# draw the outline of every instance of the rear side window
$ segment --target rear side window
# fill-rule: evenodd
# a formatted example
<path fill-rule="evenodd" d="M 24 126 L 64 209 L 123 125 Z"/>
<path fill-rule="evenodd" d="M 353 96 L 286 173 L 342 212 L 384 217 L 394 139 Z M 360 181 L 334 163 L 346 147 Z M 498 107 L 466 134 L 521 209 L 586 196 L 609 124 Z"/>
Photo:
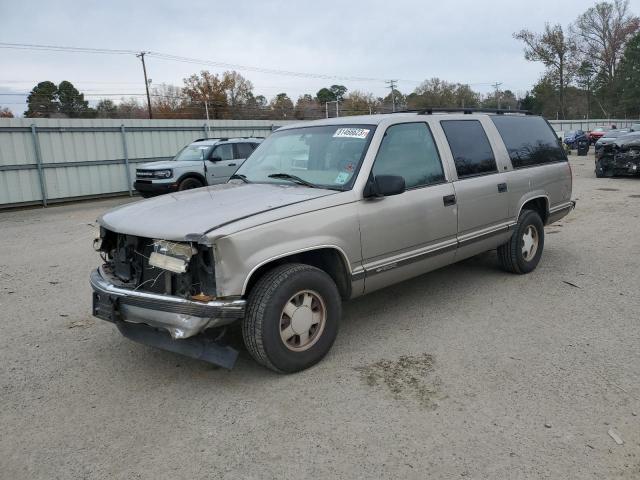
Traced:
<path fill-rule="evenodd" d="M 387 129 L 376 157 L 372 171 L 373 175 L 399 175 L 405 179 L 406 188 L 412 188 L 444 182 L 445 178 L 439 155 L 429 128 L 425 123 L 404 123 L 391 126 Z"/>
<path fill-rule="evenodd" d="M 554 131 L 542 117 L 532 116 L 491 116 L 493 121 L 507 149 L 514 168 L 520 168 L 567 160 Z"/>
<path fill-rule="evenodd" d="M 462 178 L 498 172 L 495 159 L 488 139 L 484 130 L 480 122 L 476 120 L 448 120 L 440 122 L 447 138 L 451 151 L 453 155 L 458 177 Z"/>
<path fill-rule="evenodd" d="M 236 144 L 237 154 L 237 158 L 241 159 L 245 159 L 249 157 L 249 156 L 253 151 L 251 144 L 247 143 L 238 143 Z"/>

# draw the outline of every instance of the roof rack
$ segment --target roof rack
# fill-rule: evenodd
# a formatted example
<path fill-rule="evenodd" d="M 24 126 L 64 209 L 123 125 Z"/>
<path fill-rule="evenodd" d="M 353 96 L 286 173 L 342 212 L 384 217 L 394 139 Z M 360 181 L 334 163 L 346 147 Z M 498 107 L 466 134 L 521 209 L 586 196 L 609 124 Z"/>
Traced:
<path fill-rule="evenodd" d="M 220 138 L 212 137 L 209 137 L 205 138 L 199 138 L 193 141 L 193 143 L 198 142 L 206 141 L 211 140 L 226 141 L 230 139 L 228 138 Z"/>
<path fill-rule="evenodd" d="M 466 114 L 479 113 L 491 113 L 495 114 L 502 115 L 506 113 L 511 113 L 529 115 L 534 115 L 532 111 L 526 110 L 503 109 L 475 108 L 428 108 L 417 111 L 419 115 L 430 115 L 434 113 L 462 113 Z"/>

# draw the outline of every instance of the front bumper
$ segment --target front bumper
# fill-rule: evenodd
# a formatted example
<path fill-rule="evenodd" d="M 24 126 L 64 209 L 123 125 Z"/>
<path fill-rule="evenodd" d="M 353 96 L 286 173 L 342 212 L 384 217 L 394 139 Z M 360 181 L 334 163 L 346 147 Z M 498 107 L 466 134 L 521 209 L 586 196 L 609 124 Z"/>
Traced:
<path fill-rule="evenodd" d="M 93 291 L 93 315 L 99 318 L 116 323 L 122 321 L 130 323 L 143 324 L 156 328 L 168 331 L 173 339 L 183 339 L 194 336 L 208 328 L 226 325 L 244 317 L 246 301 L 241 299 L 225 300 L 215 300 L 207 302 L 192 301 L 181 297 L 133 290 L 115 285 L 110 279 L 108 274 L 101 267 L 91 273 L 90 281 Z"/>
<path fill-rule="evenodd" d="M 177 191 L 178 187 L 177 183 L 170 183 L 154 182 L 150 180 L 136 180 L 133 185 L 135 190 L 141 193 L 146 194 L 158 195 Z"/>

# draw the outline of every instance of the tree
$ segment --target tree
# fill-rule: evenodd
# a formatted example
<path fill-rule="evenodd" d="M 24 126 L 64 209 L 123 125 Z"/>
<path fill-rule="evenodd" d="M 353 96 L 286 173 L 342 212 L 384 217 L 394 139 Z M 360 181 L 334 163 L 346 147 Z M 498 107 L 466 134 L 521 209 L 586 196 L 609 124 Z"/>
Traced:
<path fill-rule="evenodd" d="M 162 84 L 155 86 L 151 89 L 151 101 L 153 113 L 160 118 L 180 117 L 183 112 L 183 108 L 185 107 L 186 99 L 183 94 L 181 88 L 173 85 L 162 83 Z"/>
<path fill-rule="evenodd" d="M 136 98 L 128 98 L 130 99 L 121 98 L 120 102 L 118 105 L 116 118 L 134 118 L 139 119 L 148 118 L 148 114 L 147 107 L 141 105 Z"/>
<path fill-rule="evenodd" d="M 232 118 L 238 118 L 242 117 L 244 108 L 253 96 L 253 84 L 242 76 L 240 73 L 233 71 L 228 71 L 223 73 L 222 84 L 227 98 L 227 102 L 230 107 L 230 113 Z"/>
<path fill-rule="evenodd" d="M 517 109 L 519 102 L 516 96 L 512 91 L 507 89 L 507 90 L 495 92 L 487 96 L 482 102 L 482 107 L 486 108 Z"/>
<path fill-rule="evenodd" d="M 184 84 L 183 93 L 188 97 L 193 105 L 203 107 L 206 102 L 210 117 L 215 118 L 224 118 L 228 113 L 228 104 L 225 86 L 219 76 L 205 70 L 200 72 L 200 75 L 194 74 L 189 77 L 184 79 Z"/>
<path fill-rule="evenodd" d="M 327 88 L 321 88 L 316 94 L 316 100 L 320 105 L 324 105 L 325 103 L 330 102 L 336 101 L 336 98 L 334 92 Z"/>
<path fill-rule="evenodd" d="M 57 88 L 56 94 L 59 105 L 58 112 L 68 118 L 79 118 L 88 116 L 90 112 L 88 105 L 88 101 L 84 100 L 84 95 L 79 92 L 73 85 L 71 82 L 65 80 L 61 82 Z"/>
<path fill-rule="evenodd" d="M 6 107 L 2 108 L 1 106 L 0 108 L 0 118 L 13 118 L 14 116 L 12 112 Z"/>
<path fill-rule="evenodd" d="M 619 106 L 623 113 L 636 116 L 640 114 L 640 34 L 638 34 L 631 39 L 626 47 L 615 76 L 614 83 L 615 90 L 620 92 Z"/>
<path fill-rule="evenodd" d="M 640 18 L 629 13 L 629 0 L 613 0 L 613 2 L 599 2 L 578 17 L 572 28 L 578 40 L 578 46 L 581 52 L 594 66 L 596 70 L 600 70 L 604 72 L 608 83 L 613 80 L 617 66 L 623 54 L 625 46 L 630 38 L 640 30 Z"/>
<path fill-rule="evenodd" d="M 308 94 L 305 94 L 298 97 L 297 102 L 296 102 L 294 114 L 295 118 L 300 120 L 307 119 L 322 118 L 324 115 L 324 107 L 321 107 L 314 99 L 312 95 Z"/>
<path fill-rule="evenodd" d="M 291 100 L 286 93 L 280 93 L 270 102 L 270 107 L 276 119 L 285 119 L 293 117 L 294 110 L 294 106 Z"/>
<path fill-rule="evenodd" d="M 471 89 L 468 85 L 444 81 L 438 78 L 431 78 L 423 82 L 415 89 L 413 93 L 407 96 L 407 108 L 412 109 L 416 109 L 430 107 L 475 107 L 479 105 L 480 101 L 480 95 Z"/>
<path fill-rule="evenodd" d="M 379 104 L 378 100 L 372 94 L 355 90 L 345 96 L 343 104 L 340 110 L 343 115 L 362 115 L 372 113 L 378 108 Z"/>
<path fill-rule="evenodd" d="M 60 106 L 57 96 L 57 87 L 52 81 L 45 81 L 37 84 L 31 91 L 27 98 L 27 105 L 28 107 L 24 114 L 25 117 L 34 118 L 48 118 L 57 114 Z"/>
<path fill-rule="evenodd" d="M 336 100 L 342 102 L 346 93 L 348 89 L 345 86 L 341 85 L 332 85 L 329 89 L 332 93 L 335 101 Z"/>
<path fill-rule="evenodd" d="M 118 118 L 118 107 L 112 100 L 108 99 L 102 99 L 97 103 L 96 108 L 96 113 L 98 118 Z"/>
<path fill-rule="evenodd" d="M 550 25 L 546 23 L 544 33 L 538 34 L 524 29 L 514 34 L 514 38 L 522 41 L 525 45 L 524 55 L 527 60 L 543 63 L 547 69 L 547 78 L 553 81 L 559 93 L 559 113 L 561 118 L 565 118 L 565 89 L 571 80 L 576 68 L 577 47 L 574 38 L 565 34 L 561 25 Z"/>

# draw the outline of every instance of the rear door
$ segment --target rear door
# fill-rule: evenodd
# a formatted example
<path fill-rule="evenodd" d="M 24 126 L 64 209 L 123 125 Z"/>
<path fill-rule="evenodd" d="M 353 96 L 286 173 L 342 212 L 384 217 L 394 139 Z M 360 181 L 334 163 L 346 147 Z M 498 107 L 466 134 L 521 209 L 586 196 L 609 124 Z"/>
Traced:
<path fill-rule="evenodd" d="M 506 174 L 500 171 L 505 166 L 496 162 L 496 155 L 482 123 L 489 119 L 475 118 L 473 119 L 461 119 L 441 120 L 440 124 L 446 137 L 457 175 L 457 179 L 453 182 L 458 210 L 458 233 L 459 249 L 465 248 L 457 256 L 464 257 L 492 248 L 503 241 L 508 230 L 508 222 L 509 200 Z"/>
<path fill-rule="evenodd" d="M 211 151 L 210 159 L 207 163 L 207 179 L 209 184 L 225 183 L 236 170 L 238 166 L 238 162 L 234 157 L 234 151 L 233 144 L 229 143 L 216 145 L 212 152 Z"/>

